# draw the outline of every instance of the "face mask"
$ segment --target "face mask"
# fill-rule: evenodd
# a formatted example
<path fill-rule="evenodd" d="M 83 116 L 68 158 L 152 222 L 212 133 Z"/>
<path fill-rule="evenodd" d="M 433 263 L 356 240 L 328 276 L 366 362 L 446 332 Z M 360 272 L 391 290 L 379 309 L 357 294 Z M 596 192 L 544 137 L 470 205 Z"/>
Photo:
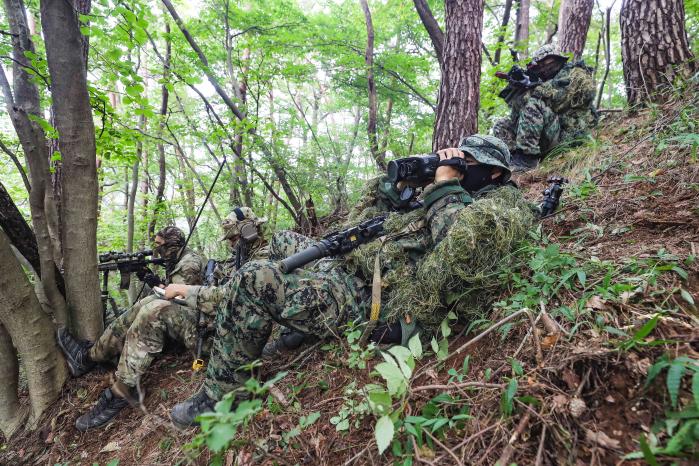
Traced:
<path fill-rule="evenodd" d="M 492 177 L 492 167 L 488 165 L 483 165 L 479 164 L 477 165 L 470 165 L 464 177 L 460 183 L 463 188 L 470 193 L 476 192 L 492 183 L 493 183 Z"/>

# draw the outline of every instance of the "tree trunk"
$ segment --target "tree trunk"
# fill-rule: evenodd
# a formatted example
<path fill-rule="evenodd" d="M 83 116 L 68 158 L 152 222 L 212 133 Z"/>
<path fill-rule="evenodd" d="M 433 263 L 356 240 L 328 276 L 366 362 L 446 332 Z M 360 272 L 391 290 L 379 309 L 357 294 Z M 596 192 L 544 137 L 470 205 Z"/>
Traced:
<path fill-rule="evenodd" d="M 166 46 L 165 59 L 163 65 L 163 83 L 161 89 L 161 101 L 160 116 L 157 135 L 158 140 L 157 147 L 159 157 L 158 161 L 159 173 L 158 183 L 153 208 L 153 215 L 149 223 L 148 230 L 148 236 L 152 241 L 154 238 L 156 225 L 159 213 L 163 210 L 163 203 L 166 181 L 166 162 L 164 145 L 162 138 L 166 122 L 168 108 L 169 92 L 166 85 L 169 76 L 171 56 L 171 50 L 170 29 L 169 22 L 165 22 L 165 34 L 164 34 Z"/>
<path fill-rule="evenodd" d="M 50 188 L 50 175 L 48 167 L 48 150 L 46 136 L 38 121 L 43 118 L 38 89 L 25 69 L 29 64 L 25 52 L 36 53 L 29 34 L 24 3 L 20 0 L 5 0 L 4 5 L 12 39 L 13 55 L 13 88 L 11 88 L 3 68 L 0 64 L 0 82 L 7 110 L 23 149 L 28 165 L 32 188 L 29 197 L 33 228 L 35 233 L 41 261 L 41 279 L 45 294 L 49 300 L 56 319 L 59 323 L 68 323 L 65 299 L 65 290 L 56 284 L 64 282 L 57 272 L 57 263 L 54 258 L 61 255 L 55 252 L 50 229 L 50 219 L 55 216 L 56 210 Z"/>
<path fill-rule="evenodd" d="M 377 97 L 374 77 L 373 64 L 374 36 L 373 24 L 367 0 L 360 0 L 361 5 L 364 13 L 367 33 L 367 42 L 365 54 L 365 61 L 367 77 L 368 93 L 368 101 L 369 103 L 367 129 L 371 156 L 375 161 L 380 171 L 386 171 L 386 166 L 385 157 L 381 157 L 378 144 L 377 127 Z"/>
<path fill-rule="evenodd" d="M 441 67 L 444 44 L 444 34 L 434 16 L 426 0 L 414 0 L 415 8 L 423 24 L 429 35 L 433 45 L 437 59 Z M 511 3 L 512 0 L 507 0 Z"/>
<path fill-rule="evenodd" d="M 435 151 L 444 148 L 457 146 L 461 138 L 477 132 L 478 125 L 479 91 L 481 68 L 481 41 L 484 0 L 446 0 L 446 31 L 439 99 L 432 145 Z"/>
<path fill-rule="evenodd" d="M 18 386 L 19 366 L 16 351 L 12 344 L 10 336 L 4 326 L 0 322 L 0 371 L 3 375 L 3 380 L 0 384 L 0 428 L 7 441 L 25 421 L 28 411 L 22 412 L 18 397 Z"/>
<path fill-rule="evenodd" d="M 31 265 L 40 277 L 41 272 L 41 266 L 39 254 L 35 236 L 33 232 L 16 206 L 2 183 L 0 181 L 0 227 L 5 231 L 11 242 L 26 259 Z"/>
<path fill-rule="evenodd" d="M 506 32 L 510 19 L 513 0 L 506 0 L 505 4 L 504 9 L 503 17 L 501 25 L 501 31 L 498 37 L 498 40 L 494 57 L 494 65 L 498 66 L 501 60 L 501 55 L 502 49 L 504 45 Z"/>
<path fill-rule="evenodd" d="M 70 3 L 58 1 L 42 0 L 41 5 L 41 16 L 52 88 L 52 97 L 63 160 L 63 183 L 61 213 L 63 225 L 61 237 L 64 251 L 64 268 L 67 276 L 66 293 L 72 331 L 80 338 L 94 340 L 103 329 L 97 261 L 96 233 L 97 223 L 97 182 L 95 137 L 92 113 L 85 75 L 80 31 L 75 13 Z"/>
<path fill-rule="evenodd" d="M 521 59 L 528 57 L 529 28 L 530 10 L 530 0 L 517 0 L 518 4 L 515 33 L 514 39 L 515 47 L 518 53 L 518 58 Z"/>
<path fill-rule="evenodd" d="M 137 158 L 132 167 L 131 182 L 129 190 L 127 210 L 127 252 L 133 252 L 134 248 L 135 214 L 134 216 L 135 211 L 136 199 L 139 177 L 139 167 L 141 154 L 137 152 Z"/>
<path fill-rule="evenodd" d="M 563 0 L 560 10 L 558 26 L 559 44 L 561 52 L 566 53 L 572 53 L 575 60 L 580 60 L 584 51 L 587 35 L 591 20 L 592 12 L 594 4 L 594 0 Z"/>
<path fill-rule="evenodd" d="M 672 84 L 676 76 L 689 76 L 695 69 L 692 53 L 689 48 L 687 35 L 685 29 L 685 15 L 684 2 L 680 0 L 623 0 L 620 17 L 623 68 L 628 102 L 633 105 L 649 101 L 661 101 L 664 84 Z"/>
<path fill-rule="evenodd" d="M 55 342 L 53 325 L 47 315 L 43 312 L 28 280 L 12 251 L 7 236 L 0 229 L 0 323 L 10 336 L 25 369 L 29 391 L 31 411 L 30 428 L 34 426 L 43 412 L 60 394 L 61 388 L 67 376 L 67 372 L 62 355 Z M 11 362 L 5 361 L 4 364 L 9 364 L 9 372 L 3 372 L 2 385 L 13 383 Z M 9 393 L 8 389 L 2 388 L 0 393 Z M 0 351 L 7 351 L 5 338 L 5 349 Z"/>

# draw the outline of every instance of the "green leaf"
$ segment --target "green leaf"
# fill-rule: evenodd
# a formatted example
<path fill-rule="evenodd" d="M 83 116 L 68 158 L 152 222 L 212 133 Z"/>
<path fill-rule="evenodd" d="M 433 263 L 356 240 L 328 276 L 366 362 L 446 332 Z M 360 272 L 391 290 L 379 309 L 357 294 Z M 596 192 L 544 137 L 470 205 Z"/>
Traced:
<path fill-rule="evenodd" d="M 420 340 L 419 332 L 409 339 L 408 343 L 408 347 L 415 359 L 420 360 L 423 354 L 422 344 Z"/>
<path fill-rule="evenodd" d="M 695 406 L 698 410 L 699 408 L 699 371 L 695 370 L 695 371 L 692 377 L 692 393 L 694 401 Z"/>
<path fill-rule="evenodd" d="M 319 411 L 315 411 L 317 412 L 313 412 L 307 416 L 302 416 L 299 421 L 299 426 L 303 429 L 307 428 L 313 424 L 320 418 L 321 414 Z"/>
<path fill-rule="evenodd" d="M 462 365 L 462 374 L 466 375 L 468 373 L 470 361 L 470 355 L 467 355 L 464 359 Z"/>
<path fill-rule="evenodd" d="M 378 448 L 380 455 L 387 449 L 391 442 L 393 438 L 394 434 L 394 427 L 393 422 L 389 416 L 385 415 L 380 418 L 377 422 L 375 428 L 375 438 Z"/>
<path fill-rule="evenodd" d="M 386 381 L 388 390 L 391 395 L 400 395 L 405 391 L 406 385 L 406 380 L 401 370 L 395 364 L 391 364 L 387 362 L 383 362 L 376 365 L 375 369 L 384 379 Z"/>
<path fill-rule="evenodd" d="M 695 302 L 692 296 L 689 292 L 684 289 L 680 289 L 680 293 L 683 299 L 691 305 L 694 306 Z"/>
<path fill-rule="evenodd" d="M 511 378 L 505 390 L 502 395 L 501 400 L 501 410 L 504 415 L 508 416 L 512 414 L 513 410 L 513 401 L 518 388 L 518 383 L 516 378 Z"/>
<path fill-rule="evenodd" d="M 651 466 L 658 466 L 658 464 L 655 456 L 648 444 L 645 438 L 645 435 L 641 435 L 640 440 L 639 438 L 641 450 L 643 454 L 643 456 L 647 463 Z"/>
<path fill-rule="evenodd" d="M 669 362 L 666 355 L 664 355 L 650 367 L 645 384 L 646 387 L 658 376 L 663 369 L 669 366 Z"/>
<path fill-rule="evenodd" d="M 402 346 L 397 345 L 390 348 L 387 352 L 394 356 L 402 372 L 406 379 L 410 379 L 412 375 L 412 371 L 415 365 L 413 357 L 411 352 L 409 349 Z"/>
<path fill-rule="evenodd" d="M 225 449 L 229 444 L 231 440 L 235 437 L 237 430 L 235 425 L 224 423 L 216 423 L 207 434 L 206 442 L 209 449 L 214 452 L 217 453 Z"/>
<path fill-rule="evenodd" d="M 586 273 L 582 270 L 577 270 L 577 277 L 582 287 L 585 287 L 586 281 Z"/>
<path fill-rule="evenodd" d="M 377 415 L 383 415 L 389 412 L 391 408 L 392 404 L 392 400 L 391 396 L 388 391 L 382 390 L 375 391 L 368 392 L 368 400 L 370 409 Z"/>
<path fill-rule="evenodd" d="M 674 266 L 670 269 L 679 275 L 682 279 L 686 281 L 688 279 L 688 275 L 686 271 L 678 266 Z"/>
<path fill-rule="evenodd" d="M 680 386 L 682 378 L 687 368 L 683 363 L 678 363 L 677 361 L 673 361 L 668 371 L 666 382 L 667 388 L 671 398 L 672 406 L 676 408 L 678 399 L 677 401 Z"/>
<path fill-rule="evenodd" d="M 517 360 L 513 358 L 508 358 L 510 361 L 514 375 L 520 376 L 523 375 L 524 371 L 522 366 L 520 362 Z"/>
<path fill-rule="evenodd" d="M 62 161 L 62 155 L 60 151 L 56 150 L 52 155 L 50 159 L 52 162 L 57 161 Z"/>
<path fill-rule="evenodd" d="M 138 98 L 145 89 L 143 85 L 139 83 L 135 83 L 129 86 L 126 86 L 125 91 L 128 95 L 134 98 Z"/>
<path fill-rule="evenodd" d="M 444 319 L 441 323 L 441 327 L 440 328 L 442 336 L 446 338 L 450 336 L 451 334 L 451 330 L 449 326 L 449 321 L 448 319 Z"/>
<path fill-rule="evenodd" d="M 651 319 L 647 322 L 634 334 L 633 339 L 637 341 L 643 340 L 647 336 L 648 336 L 657 325 L 660 315 L 658 314 Z"/>
<path fill-rule="evenodd" d="M 118 466 L 119 464 L 119 459 L 115 459 L 117 458 L 110 460 L 107 464 L 106 462 L 106 466 Z"/>
<path fill-rule="evenodd" d="M 430 342 L 432 351 L 436 354 L 439 352 L 439 344 L 435 337 L 433 337 Z"/>

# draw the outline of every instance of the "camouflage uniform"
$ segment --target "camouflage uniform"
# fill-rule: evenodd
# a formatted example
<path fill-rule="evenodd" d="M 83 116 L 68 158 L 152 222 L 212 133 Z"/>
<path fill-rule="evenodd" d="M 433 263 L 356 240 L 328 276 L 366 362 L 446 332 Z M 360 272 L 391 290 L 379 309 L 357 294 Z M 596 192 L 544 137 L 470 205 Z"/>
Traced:
<path fill-rule="evenodd" d="M 214 401 L 238 387 L 250 376 L 249 364 L 259 358 L 275 322 L 301 332 L 322 337 L 338 333 L 338 327 L 348 320 L 362 319 L 368 312 L 372 275 L 353 261 L 351 256 L 335 259 L 322 259 L 306 268 L 283 274 L 279 268 L 279 263 L 271 260 L 253 261 L 242 267 L 226 289 L 216 291 L 216 302 L 226 302 L 216 317 L 216 333 L 204 387 L 205 394 Z M 404 214 L 392 213 L 385 225 L 389 231 L 385 245 L 387 256 L 382 262 L 383 283 L 387 288 L 381 303 L 387 314 L 398 314 L 405 309 L 392 306 L 390 288 L 392 279 L 401 274 L 414 274 L 421 261 L 444 239 L 461 212 L 475 201 L 461 186 L 457 178 L 429 185 L 423 193 L 424 208 Z M 374 191 L 363 198 L 351 215 L 353 221 L 390 211 L 398 196 L 390 182 L 383 178 L 370 184 Z M 283 232 L 273 238 L 272 245 L 283 245 L 273 259 L 285 257 L 308 246 L 312 241 L 295 233 Z M 202 289 L 189 295 L 191 305 L 204 306 L 210 297 Z M 465 152 L 471 152 L 469 144 L 485 139 L 493 141 L 491 137 L 476 136 L 466 139 Z M 197 403 L 177 405 L 172 412 L 189 409 Z M 509 164 L 509 153 L 502 142 L 495 140 L 499 150 L 506 154 Z M 362 246 L 363 248 L 380 247 L 381 241 L 375 241 Z M 415 330 L 414 324 L 404 328 L 404 340 L 406 330 Z M 442 303 L 442 309 L 446 315 L 447 304 Z M 503 166 L 500 162 L 491 164 Z M 487 235 L 488 231 L 478 232 Z"/>
<path fill-rule="evenodd" d="M 519 150 L 525 154 L 540 157 L 548 153 L 559 144 L 563 144 L 586 137 L 589 133 L 589 129 L 595 124 L 596 112 L 592 104 L 595 94 L 595 89 L 591 74 L 582 62 L 573 64 L 566 64 L 554 78 L 510 101 L 511 113 L 509 117 L 496 121 L 492 130 L 493 135 L 505 141 L 511 151 Z"/>
<path fill-rule="evenodd" d="M 110 324 L 90 349 L 89 354 L 90 359 L 95 362 L 108 361 L 120 354 L 116 375 L 117 379 L 130 387 L 136 386 L 136 382 L 150 365 L 154 356 L 162 351 L 165 335 L 184 343 L 188 349 L 192 349 L 196 343 L 196 310 L 151 295 L 140 300 Z M 186 248 L 177 264 L 166 275 L 166 283 L 197 285 L 202 283 L 202 274 L 204 266 L 204 259 L 191 249 Z"/>

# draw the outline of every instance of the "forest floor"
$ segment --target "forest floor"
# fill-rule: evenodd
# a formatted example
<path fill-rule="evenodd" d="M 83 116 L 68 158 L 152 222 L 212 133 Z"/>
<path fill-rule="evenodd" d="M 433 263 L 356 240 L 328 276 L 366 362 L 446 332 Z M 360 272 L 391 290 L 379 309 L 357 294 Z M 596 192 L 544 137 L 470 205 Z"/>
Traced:
<path fill-rule="evenodd" d="M 405 394 L 398 398 L 402 427 L 384 455 L 378 453 L 374 437 L 375 418 L 365 396 L 366 384 L 383 381 L 371 371 L 382 358 L 367 359 L 365 368 L 348 368 L 366 359 L 345 340 L 316 345 L 315 350 L 293 355 L 265 367 L 263 376 L 271 377 L 280 370 L 287 371 L 228 449 L 218 457 L 222 464 L 493 464 L 499 459 L 505 464 L 661 464 L 670 460 L 680 464 L 697 464 L 699 428 L 699 375 L 699 315 L 695 304 L 699 296 L 699 166 L 697 157 L 697 91 L 688 93 L 664 106 L 634 114 L 615 114 L 604 119 L 597 132 L 596 142 L 546 161 L 541 168 L 516 179 L 531 200 L 538 199 L 552 173 L 570 177 L 560 213 L 541 222 L 538 241 L 518 258 L 510 287 L 504 291 L 489 320 L 466 329 L 457 324 L 442 362 L 431 352 L 417 362 Z M 128 409 L 106 428 L 81 434 L 74 427 L 74 420 L 94 403 L 100 391 L 109 384 L 107 371 L 68 381 L 62 397 L 44 417 L 39 430 L 0 440 L 0 464 L 90 464 L 131 465 L 208 464 L 216 458 L 208 449 L 185 448 L 198 431 L 178 431 L 166 419 L 170 408 L 196 391 L 203 377 L 190 371 L 191 358 L 170 353 L 159 359 L 144 382 L 145 410 Z M 529 307 L 531 320 L 522 315 L 458 353 L 456 349 L 521 307 Z M 213 441 L 213 433 L 198 440 Z"/>

